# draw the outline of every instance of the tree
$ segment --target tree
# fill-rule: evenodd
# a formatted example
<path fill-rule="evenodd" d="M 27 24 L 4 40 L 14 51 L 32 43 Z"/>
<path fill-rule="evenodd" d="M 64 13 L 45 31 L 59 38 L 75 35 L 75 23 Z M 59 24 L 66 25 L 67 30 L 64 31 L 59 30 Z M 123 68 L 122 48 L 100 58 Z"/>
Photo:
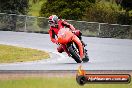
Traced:
<path fill-rule="evenodd" d="M 18 14 L 27 14 L 29 6 L 29 1 L 27 0 L 0 0 L 0 12 L 10 13 L 13 14 L 11 13 Z"/>
<path fill-rule="evenodd" d="M 32 0 L 32 4 L 33 2 L 34 4 L 42 0 Z"/>
<path fill-rule="evenodd" d="M 47 0 L 47 2 L 42 5 L 40 12 L 40 16 L 44 16 L 47 17 L 53 14 L 55 14 L 59 16 L 61 16 L 66 19 L 77 20 L 81 19 L 82 18 L 84 13 L 86 9 L 86 7 L 89 7 L 90 5 L 90 3 L 95 3 L 95 0 Z"/>
<path fill-rule="evenodd" d="M 132 24 L 132 16 L 130 14 L 129 16 L 129 11 L 132 10 L 132 0 L 116 0 L 116 3 L 121 5 L 122 8 L 125 9 L 126 13 L 125 11 L 125 15 L 120 17 L 121 20 L 123 20 L 124 24 Z"/>
<path fill-rule="evenodd" d="M 126 11 L 127 12 L 131 10 L 132 10 L 132 0 L 116 0 L 116 3 L 121 5 Z"/>

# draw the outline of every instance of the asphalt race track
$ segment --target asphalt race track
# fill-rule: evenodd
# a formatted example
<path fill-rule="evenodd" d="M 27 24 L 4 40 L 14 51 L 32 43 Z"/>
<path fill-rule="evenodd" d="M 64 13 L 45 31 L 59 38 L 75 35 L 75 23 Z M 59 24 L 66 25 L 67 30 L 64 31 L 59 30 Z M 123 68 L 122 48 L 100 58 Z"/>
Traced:
<path fill-rule="evenodd" d="M 77 70 L 79 65 L 81 65 L 81 64 L 77 64 L 73 59 L 68 57 L 65 53 L 61 54 L 58 53 L 56 49 L 57 45 L 56 45 L 51 42 L 48 34 L 29 33 L 19 32 L 1 31 L 0 32 L 0 44 L 14 45 L 16 46 L 32 48 L 49 51 L 51 55 L 51 58 L 46 60 L 43 60 L 26 62 L 10 63 L 11 64 L 5 63 L 0 64 L 0 70 Z M 121 39 L 105 38 L 87 37 L 83 37 L 83 39 L 87 45 L 88 52 L 90 59 L 91 60 L 87 63 L 82 63 L 82 64 L 83 69 L 88 70 L 132 70 L 132 40 L 126 39 Z"/>

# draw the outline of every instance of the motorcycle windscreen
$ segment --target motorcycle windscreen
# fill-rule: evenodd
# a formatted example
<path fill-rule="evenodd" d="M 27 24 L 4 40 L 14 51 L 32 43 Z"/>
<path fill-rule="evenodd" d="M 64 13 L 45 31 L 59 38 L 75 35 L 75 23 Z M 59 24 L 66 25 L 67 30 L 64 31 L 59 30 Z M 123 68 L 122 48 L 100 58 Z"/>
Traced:
<path fill-rule="evenodd" d="M 70 30 L 69 28 L 63 28 L 59 30 L 58 35 L 58 42 L 62 44 L 66 44 L 71 41 L 73 35 L 74 35 Z"/>

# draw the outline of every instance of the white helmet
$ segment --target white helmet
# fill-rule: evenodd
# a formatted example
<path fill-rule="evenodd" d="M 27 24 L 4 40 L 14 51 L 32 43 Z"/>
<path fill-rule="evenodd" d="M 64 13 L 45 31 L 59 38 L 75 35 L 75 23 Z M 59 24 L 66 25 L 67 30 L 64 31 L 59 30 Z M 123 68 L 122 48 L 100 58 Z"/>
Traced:
<path fill-rule="evenodd" d="M 49 18 L 49 22 L 48 20 L 49 25 L 55 27 L 57 24 L 58 26 L 58 17 L 55 15 L 51 15 Z"/>

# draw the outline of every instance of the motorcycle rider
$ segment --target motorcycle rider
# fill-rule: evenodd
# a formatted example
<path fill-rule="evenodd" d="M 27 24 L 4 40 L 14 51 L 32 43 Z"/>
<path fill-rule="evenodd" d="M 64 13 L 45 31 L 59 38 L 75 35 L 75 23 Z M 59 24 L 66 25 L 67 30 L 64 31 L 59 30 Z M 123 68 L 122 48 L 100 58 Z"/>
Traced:
<path fill-rule="evenodd" d="M 68 23 L 64 20 L 60 19 L 55 15 L 51 15 L 48 20 L 48 22 L 50 26 L 49 32 L 51 41 L 54 43 L 58 44 L 57 40 L 56 39 L 58 32 L 60 29 L 66 27 L 72 30 L 75 35 L 79 38 L 84 46 L 86 46 L 82 40 L 82 36 L 81 38 L 82 33 L 81 33 L 79 29 L 78 31 L 75 27 L 74 29 L 74 26 Z M 59 45 L 57 49 L 58 52 L 61 53 L 65 50 L 62 48 L 67 48 L 63 45 Z"/>

